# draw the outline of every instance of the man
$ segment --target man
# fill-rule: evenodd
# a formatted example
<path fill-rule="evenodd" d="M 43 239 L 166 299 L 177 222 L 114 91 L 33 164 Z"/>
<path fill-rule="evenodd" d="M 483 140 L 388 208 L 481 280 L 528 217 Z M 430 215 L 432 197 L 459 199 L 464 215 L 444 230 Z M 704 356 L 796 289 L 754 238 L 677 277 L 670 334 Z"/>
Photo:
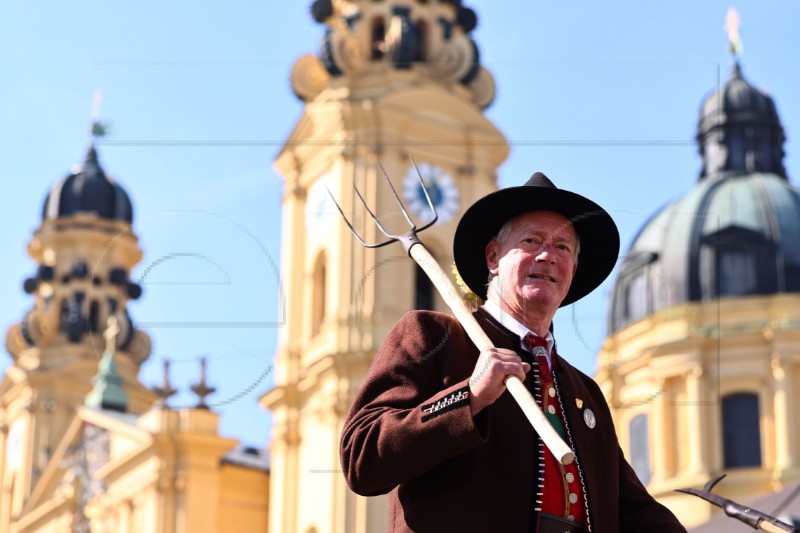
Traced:
<path fill-rule="evenodd" d="M 620 248 L 617 227 L 607 212 L 585 197 L 557 188 L 542 173 L 536 173 L 523 186 L 504 189 L 487 195 L 470 207 L 459 222 L 454 241 L 454 259 L 464 283 L 487 303 L 474 314 L 495 347 L 479 353 L 456 320 L 448 315 L 423 311 L 407 313 L 390 332 L 378 352 L 344 426 L 341 444 L 342 465 L 349 486 L 360 495 L 389 493 L 389 530 L 400 532 L 584 532 L 685 532 L 673 515 L 646 492 L 620 450 L 609 409 L 597 384 L 558 355 L 551 330 L 553 316 L 559 307 L 573 302 L 594 290 L 612 271 Z M 505 388 L 504 381 L 512 375 L 522 379 L 552 423 L 576 454 L 576 461 L 563 467 L 543 445 Z"/>

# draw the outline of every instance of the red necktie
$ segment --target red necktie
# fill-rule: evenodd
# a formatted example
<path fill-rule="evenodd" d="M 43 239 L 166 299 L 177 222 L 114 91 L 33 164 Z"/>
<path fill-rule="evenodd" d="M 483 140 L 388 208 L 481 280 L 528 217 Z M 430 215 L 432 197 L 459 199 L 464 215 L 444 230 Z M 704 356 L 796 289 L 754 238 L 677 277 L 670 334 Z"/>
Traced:
<path fill-rule="evenodd" d="M 533 354 L 538 366 L 539 372 L 541 376 L 548 377 L 548 382 L 551 374 L 549 362 L 547 356 L 547 344 L 544 339 L 532 333 L 528 333 L 523 340 L 523 346 L 525 349 Z"/>

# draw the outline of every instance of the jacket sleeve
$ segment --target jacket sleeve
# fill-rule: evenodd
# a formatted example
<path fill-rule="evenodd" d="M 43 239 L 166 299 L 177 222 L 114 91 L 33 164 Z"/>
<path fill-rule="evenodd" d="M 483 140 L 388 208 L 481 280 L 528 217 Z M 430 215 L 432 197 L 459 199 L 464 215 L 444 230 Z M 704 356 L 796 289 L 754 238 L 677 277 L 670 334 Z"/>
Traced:
<path fill-rule="evenodd" d="M 461 327 L 451 316 L 424 312 L 409 312 L 399 321 L 381 345 L 345 422 L 340 443 L 341 462 L 347 483 L 354 492 L 364 495 L 374 495 L 389 492 L 397 485 L 420 475 L 441 463 L 485 442 L 489 416 L 482 413 L 473 419 L 470 413 L 468 379 L 478 352 L 466 338 Z M 452 368 L 446 358 L 464 358 L 465 363 L 459 372 L 451 372 Z"/>

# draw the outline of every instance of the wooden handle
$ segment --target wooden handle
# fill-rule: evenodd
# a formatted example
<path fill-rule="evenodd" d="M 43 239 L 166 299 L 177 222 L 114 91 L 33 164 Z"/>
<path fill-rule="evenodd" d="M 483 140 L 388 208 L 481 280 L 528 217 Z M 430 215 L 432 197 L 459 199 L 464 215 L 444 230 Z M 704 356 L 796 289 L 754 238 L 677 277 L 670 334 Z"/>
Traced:
<path fill-rule="evenodd" d="M 778 533 L 797 532 L 799 529 L 786 525 L 783 527 L 777 525 L 770 522 L 766 520 L 763 520 L 758 523 L 758 529 L 772 533 Z"/>
<path fill-rule="evenodd" d="M 494 346 L 491 341 L 478 323 L 447 275 L 423 245 L 417 244 L 410 247 L 409 254 L 426 273 L 478 349 L 482 351 Z M 571 464 L 575 457 L 573 452 L 562 439 L 547 419 L 523 383 L 516 376 L 510 376 L 506 381 L 507 388 L 547 447 L 560 462 L 565 465 Z"/>

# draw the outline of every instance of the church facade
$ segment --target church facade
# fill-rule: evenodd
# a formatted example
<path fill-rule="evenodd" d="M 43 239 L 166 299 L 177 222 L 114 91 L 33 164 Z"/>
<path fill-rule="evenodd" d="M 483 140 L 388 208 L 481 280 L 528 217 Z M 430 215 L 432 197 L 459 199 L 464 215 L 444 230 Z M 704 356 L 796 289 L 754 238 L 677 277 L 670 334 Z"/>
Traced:
<path fill-rule="evenodd" d="M 703 500 L 673 490 L 688 487 L 699 488 L 716 475 L 727 474 L 714 492 L 742 503 L 800 481 L 800 430 L 796 424 L 800 411 L 800 325 L 800 191 L 789 182 L 783 162 L 784 133 L 773 98 L 747 81 L 737 59 L 727 82 L 708 96 L 701 108 L 696 137 L 704 164 L 697 184 L 690 192 L 661 209 L 641 228 L 619 266 L 608 315 L 609 334 L 598 357 L 597 379 L 612 407 L 620 439 L 636 471 L 651 492 L 689 526 L 707 521 L 716 510 Z"/>
<path fill-rule="evenodd" d="M 35 274 L 23 283 L 34 302 L 21 321 L 7 330 L 6 347 L 13 360 L 0 383 L 0 531 L 18 533 L 65 532 L 170 532 L 265 531 L 267 526 L 268 464 L 258 450 L 239 448 L 236 440 L 218 435 L 219 415 L 208 408 L 203 399 L 212 390 L 203 379 L 193 388 L 200 397 L 197 406 L 187 409 L 171 409 L 166 401 L 173 392 L 166 371 L 163 387 L 148 388 L 138 379 L 139 369 L 150 355 L 151 343 L 148 334 L 137 328 L 127 309 L 128 302 L 141 296 L 141 287 L 130 278 L 130 272 L 143 256 L 133 229 L 133 205 L 126 191 L 104 172 L 92 145 L 83 163 L 52 187 L 44 202 L 41 226 L 35 231 L 27 250 L 38 265 Z"/>

